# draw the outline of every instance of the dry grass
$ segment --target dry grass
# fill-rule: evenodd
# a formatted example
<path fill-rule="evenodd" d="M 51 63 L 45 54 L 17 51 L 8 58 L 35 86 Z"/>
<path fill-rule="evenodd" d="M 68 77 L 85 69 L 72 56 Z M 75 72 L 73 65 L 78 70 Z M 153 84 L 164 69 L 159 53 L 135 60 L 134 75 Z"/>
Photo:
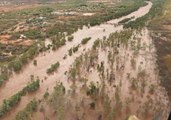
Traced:
<path fill-rule="evenodd" d="M 39 6 L 41 5 L 35 4 L 33 5 L 13 5 L 2 7 L 1 5 L 0 10 L 0 12 L 9 12 L 14 11 L 27 9 L 34 8 Z"/>
<path fill-rule="evenodd" d="M 163 59 L 165 63 L 165 64 L 170 72 L 171 72 L 171 55 L 165 55 L 167 56 L 163 57 Z"/>
<path fill-rule="evenodd" d="M 12 40 L 9 38 L 12 36 L 8 35 L 1 35 L 0 38 L 0 43 L 3 44 L 9 44 L 18 45 L 22 45 L 31 46 L 33 43 L 33 41 L 28 39 L 22 40 L 24 39 Z"/>
<path fill-rule="evenodd" d="M 153 20 L 153 24 L 154 24 L 158 25 L 163 26 L 163 24 L 167 21 L 171 21 L 171 1 L 170 0 L 166 0 L 165 5 L 164 3 L 163 15 L 161 16 L 159 16 L 154 19 Z M 165 27 L 165 26 L 164 25 L 164 27 Z"/>

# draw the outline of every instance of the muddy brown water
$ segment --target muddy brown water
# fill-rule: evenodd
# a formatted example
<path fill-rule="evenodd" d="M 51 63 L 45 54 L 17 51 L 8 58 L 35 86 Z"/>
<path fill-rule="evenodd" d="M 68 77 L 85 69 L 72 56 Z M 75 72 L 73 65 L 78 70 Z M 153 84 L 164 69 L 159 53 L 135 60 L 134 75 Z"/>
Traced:
<path fill-rule="evenodd" d="M 135 17 L 135 19 L 144 15 L 147 14 L 152 6 L 152 2 L 148 2 L 147 6 L 142 7 L 138 10 L 126 16 L 122 17 L 118 19 L 112 20 L 98 26 L 91 27 L 89 28 L 85 27 L 84 26 L 82 30 L 79 30 L 73 34 L 74 38 L 75 39 L 71 42 L 67 42 L 65 46 L 62 47 L 56 51 L 51 51 L 44 53 L 39 54 L 35 59 L 36 61 L 37 59 L 37 66 L 34 66 L 32 62 L 29 63 L 23 70 L 20 74 L 14 74 L 5 85 L 4 87 L 0 88 L 0 104 L 2 104 L 4 99 L 8 99 L 11 96 L 15 94 L 19 91 L 24 87 L 25 87 L 30 80 L 30 76 L 32 75 L 37 76 L 42 80 L 44 81 L 40 83 L 40 88 L 38 91 L 31 95 L 27 95 L 23 97 L 22 98 L 21 102 L 19 103 L 15 109 L 2 119 L 6 120 L 10 120 L 14 118 L 15 118 L 16 113 L 24 108 L 29 102 L 31 99 L 36 98 L 41 99 L 47 89 L 51 92 L 52 92 L 53 88 L 54 87 L 56 82 L 59 81 L 63 82 L 64 86 L 69 89 L 71 83 L 67 81 L 67 77 L 63 74 L 69 69 L 70 65 L 74 62 L 75 58 L 85 52 L 84 49 L 88 50 L 89 49 L 91 48 L 95 40 L 99 38 L 101 39 L 105 36 L 109 36 L 112 33 L 118 31 L 123 30 L 123 26 L 121 25 L 114 26 L 114 24 L 116 24 L 120 21 L 126 18 Z M 83 38 L 87 38 L 85 37 L 89 37 L 93 38 L 85 45 L 80 47 L 78 52 L 74 54 L 70 57 L 68 55 L 67 59 L 63 60 L 63 58 L 68 52 L 70 48 L 79 44 Z M 60 67 L 57 72 L 53 75 L 48 76 L 45 71 L 53 64 L 57 62 L 58 60 L 60 63 Z M 145 40 L 152 40 L 149 38 Z M 47 77 L 46 81 L 44 78 Z M 126 92 L 126 87 L 124 89 Z M 145 58 L 141 58 L 139 59 L 143 59 Z M 147 65 L 149 64 L 151 63 L 147 63 Z"/>

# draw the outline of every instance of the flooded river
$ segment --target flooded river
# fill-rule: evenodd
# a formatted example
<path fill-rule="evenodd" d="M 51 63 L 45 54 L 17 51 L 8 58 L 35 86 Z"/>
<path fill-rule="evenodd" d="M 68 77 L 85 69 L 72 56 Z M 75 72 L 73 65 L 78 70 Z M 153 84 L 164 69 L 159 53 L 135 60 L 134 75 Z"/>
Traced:
<path fill-rule="evenodd" d="M 145 6 L 140 8 L 136 11 L 126 16 L 122 17 L 118 19 L 112 20 L 102 24 L 101 25 L 88 28 L 89 27 L 84 27 L 73 34 L 74 38 L 75 39 L 71 42 L 67 42 L 66 45 L 62 46 L 62 47 L 55 51 L 47 51 L 49 52 L 39 54 L 35 59 L 36 61 L 37 59 L 37 66 L 34 66 L 32 62 L 31 62 L 26 66 L 25 67 L 22 72 L 18 74 L 14 74 L 5 85 L 1 88 L 0 89 L 0 104 L 2 104 L 4 99 L 6 99 L 10 97 L 15 94 L 27 85 L 27 84 L 30 80 L 30 76 L 33 75 L 36 77 L 39 77 L 42 81 L 40 84 L 40 89 L 36 92 L 35 93 L 24 96 L 21 101 L 13 111 L 3 118 L 5 120 L 10 120 L 15 117 L 16 113 L 24 108 L 29 102 L 31 99 L 36 98 L 41 99 L 43 96 L 46 90 L 48 89 L 50 93 L 51 93 L 56 82 L 59 81 L 63 82 L 64 86 L 69 89 L 71 83 L 68 82 L 65 73 L 73 63 L 77 57 L 84 53 L 89 49 L 91 48 L 95 40 L 99 38 L 103 39 L 104 36 L 108 37 L 110 34 L 114 32 L 123 30 L 123 25 L 117 25 L 118 22 L 124 20 L 122 19 L 134 17 L 134 21 L 137 17 L 138 18 L 147 14 L 152 6 L 152 2 L 146 2 L 149 3 Z M 144 68 L 148 66 L 150 77 L 151 75 L 150 79 L 154 79 L 158 75 L 153 75 L 157 73 L 154 70 L 156 67 L 154 63 L 155 62 L 151 63 L 151 61 L 155 61 L 155 55 L 149 55 L 152 57 L 148 58 L 144 57 L 144 55 L 148 53 L 150 51 L 145 51 L 142 56 L 141 55 L 139 59 L 137 59 L 137 63 L 141 64 L 141 62 L 143 62 Z M 76 46 L 81 43 L 82 39 L 87 38 L 85 37 L 89 37 L 93 38 L 85 45 L 82 45 L 76 53 L 71 56 L 69 56 L 64 61 L 63 57 L 67 54 L 68 54 L 68 51 L 71 47 Z M 56 73 L 52 75 L 48 75 L 46 74 L 46 70 L 53 64 L 57 62 L 58 60 L 60 63 L 60 67 Z M 149 35 L 148 30 L 145 30 L 145 33 L 142 39 L 147 44 L 152 44 L 152 41 Z M 126 83 L 122 91 L 127 91 L 128 86 L 126 86 L 127 84 Z M 129 65 L 126 68 L 128 72 L 130 70 Z M 90 80 L 93 75 L 90 75 Z M 153 52 L 149 54 L 156 54 Z M 146 60 L 144 59 L 153 59 L 151 60 Z M 126 93 L 124 94 L 130 94 L 128 93 L 124 92 Z"/>

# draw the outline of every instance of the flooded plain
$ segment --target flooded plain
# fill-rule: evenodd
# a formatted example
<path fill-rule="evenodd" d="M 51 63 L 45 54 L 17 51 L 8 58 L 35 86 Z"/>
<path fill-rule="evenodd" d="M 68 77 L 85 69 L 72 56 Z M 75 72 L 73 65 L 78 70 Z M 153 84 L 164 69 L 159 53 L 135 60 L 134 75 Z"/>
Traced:
<path fill-rule="evenodd" d="M 118 25 L 118 22 L 126 18 L 134 17 L 133 20 L 147 14 L 152 6 L 152 2 L 147 2 L 147 5 L 128 15 L 114 20 L 109 21 L 98 26 L 90 27 L 84 27 L 73 34 L 74 38 L 72 42 L 68 42 L 62 47 L 55 51 L 48 51 L 40 54 L 34 59 L 37 60 L 37 66 L 34 66 L 32 61 L 27 65 L 24 68 L 19 74 L 14 74 L 0 90 L 0 104 L 2 104 L 4 99 L 8 98 L 24 88 L 30 80 L 30 77 L 33 75 L 41 80 L 40 86 L 39 90 L 32 94 L 28 94 L 22 98 L 21 102 L 6 116 L 1 119 L 5 120 L 9 120 L 15 117 L 16 113 L 23 109 L 33 98 L 41 99 L 46 91 L 47 89 L 51 94 L 57 82 L 61 81 L 68 91 L 73 83 L 68 80 L 68 76 L 64 74 L 69 70 L 69 69 L 74 62 L 76 58 L 90 50 L 97 39 L 104 39 L 104 37 L 108 38 L 111 33 L 118 32 L 123 30 L 123 25 Z M 113 97 L 113 95 L 116 91 L 115 87 L 110 86 L 119 86 L 120 92 L 120 96 L 124 103 L 128 100 L 134 99 L 134 101 L 129 104 L 129 109 L 133 115 L 137 115 L 139 118 L 143 119 L 142 112 L 138 115 L 137 111 L 141 111 L 144 106 L 143 105 L 148 101 L 152 100 L 151 107 L 155 111 L 153 111 L 148 119 L 150 120 L 154 114 L 160 113 L 160 109 L 163 113 L 167 113 L 167 111 L 163 111 L 168 107 L 168 101 L 167 94 L 164 88 L 160 87 L 160 80 L 158 75 L 158 71 L 156 63 L 155 49 L 149 32 L 145 27 L 144 30 L 139 33 L 134 32 L 134 36 L 136 36 L 136 39 L 132 38 L 128 44 L 128 46 L 122 46 L 117 49 L 119 53 L 116 56 L 114 64 L 113 71 L 115 77 L 115 81 L 111 85 L 108 83 L 105 84 L 108 86 L 106 91 Z M 97 52 L 98 56 L 98 63 L 104 62 L 105 70 L 105 76 L 107 76 L 107 68 L 110 72 L 110 66 L 108 62 L 108 52 L 110 52 L 110 47 L 106 47 L 105 49 L 101 49 Z M 92 72 L 90 73 L 83 72 L 83 76 L 87 78 L 89 84 L 92 82 L 99 83 L 103 83 L 100 78 L 97 70 L 92 70 Z M 91 36 L 91 40 L 85 45 L 80 45 L 79 50 L 71 56 L 68 55 L 68 50 L 73 47 L 81 44 L 82 39 L 86 38 Z M 61 64 L 57 72 L 51 75 L 47 75 L 46 70 L 53 64 L 57 62 L 57 61 Z M 140 87 L 143 83 L 145 87 L 143 93 L 140 88 L 134 91 L 130 89 L 131 83 L 136 82 L 133 80 L 137 80 L 138 87 Z M 34 120 L 40 119 L 44 119 L 44 116 L 39 112 L 34 115 Z M 155 92 L 151 95 L 149 91 L 151 85 L 155 85 Z M 47 114 L 53 118 L 53 116 L 49 108 L 49 113 L 47 109 Z M 138 79 L 139 75 L 141 78 L 143 75 L 143 79 Z M 62 58 L 67 55 L 66 59 Z M 46 42 L 49 44 L 51 42 Z"/>

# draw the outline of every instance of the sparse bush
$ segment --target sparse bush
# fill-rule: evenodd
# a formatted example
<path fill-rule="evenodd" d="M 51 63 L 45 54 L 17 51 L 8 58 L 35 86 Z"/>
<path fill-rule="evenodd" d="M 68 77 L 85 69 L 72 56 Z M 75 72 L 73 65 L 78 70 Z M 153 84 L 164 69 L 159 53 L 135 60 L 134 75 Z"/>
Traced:
<path fill-rule="evenodd" d="M 16 105 L 20 102 L 22 96 L 23 96 L 27 93 L 36 91 L 39 87 L 40 85 L 39 84 L 39 80 L 35 80 L 37 81 L 33 81 L 30 83 L 19 92 L 8 99 L 9 100 L 4 100 L 4 101 L 2 105 L 0 108 L 0 117 L 4 116 L 4 115 L 9 111 Z"/>
<path fill-rule="evenodd" d="M 2 85 L 4 81 L 8 80 L 9 75 L 7 74 L 9 74 L 8 71 L 6 71 L 0 74 L 0 87 Z"/>
<path fill-rule="evenodd" d="M 41 35 L 41 30 L 35 29 L 33 30 L 29 30 L 24 32 L 24 34 L 27 38 L 35 40 L 35 39 L 39 39 L 43 38 L 42 33 Z"/>
<path fill-rule="evenodd" d="M 11 65 L 15 72 L 19 72 L 22 68 L 22 64 L 23 65 L 21 61 L 20 60 L 16 60 L 13 62 L 11 62 Z"/>
<path fill-rule="evenodd" d="M 155 85 L 150 85 L 149 89 L 149 93 L 152 94 L 154 94 L 155 90 Z"/>
<path fill-rule="evenodd" d="M 70 42 L 74 39 L 74 36 L 69 36 L 68 39 L 69 43 Z"/>
<path fill-rule="evenodd" d="M 92 83 L 91 83 L 88 90 L 87 91 L 87 95 L 90 96 L 95 96 L 99 94 L 99 88 Z"/>
<path fill-rule="evenodd" d="M 72 51 L 73 49 L 73 53 L 77 52 L 79 47 L 79 45 L 75 47 L 73 47 Z"/>
<path fill-rule="evenodd" d="M 30 120 L 32 115 L 36 110 L 38 105 L 38 100 L 37 102 L 34 98 L 29 104 L 26 104 L 28 105 L 24 108 L 25 109 L 17 113 L 16 118 L 15 116 L 15 120 Z"/>
<path fill-rule="evenodd" d="M 51 67 L 47 69 L 47 74 L 50 74 L 54 72 L 59 68 L 60 64 L 59 62 L 56 63 L 51 65 Z"/>
<path fill-rule="evenodd" d="M 44 97 L 46 100 L 49 95 L 49 92 L 47 90 L 44 95 Z"/>
<path fill-rule="evenodd" d="M 85 45 L 90 39 L 91 41 L 91 37 L 87 37 L 89 38 L 84 38 L 81 42 L 82 45 Z"/>
<path fill-rule="evenodd" d="M 34 66 L 37 66 L 37 60 L 34 60 L 33 63 Z"/>
<path fill-rule="evenodd" d="M 68 50 L 69 54 L 69 56 L 72 56 L 72 52 L 73 52 L 72 48 Z"/>
<path fill-rule="evenodd" d="M 60 38 L 56 37 L 52 39 L 52 45 L 53 43 L 52 48 L 52 50 L 55 50 L 59 48 L 64 45 L 65 45 L 66 41 L 64 38 Z"/>
<path fill-rule="evenodd" d="M 26 86 L 28 87 L 26 87 L 22 90 L 26 90 L 28 92 L 33 92 L 37 90 L 40 86 L 40 80 L 38 79 L 35 81 L 33 81 Z"/>
<path fill-rule="evenodd" d="M 90 108 L 94 110 L 96 105 L 95 102 L 91 102 L 93 103 L 90 103 Z"/>
<path fill-rule="evenodd" d="M 137 90 L 138 86 L 137 80 L 134 78 L 132 78 L 131 82 L 131 86 L 132 90 Z"/>
<path fill-rule="evenodd" d="M 57 84 L 54 88 L 54 90 L 51 96 L 50 95 L 49 104 L 54 108 L 56 115 L 57 113 L 57 117 L 59 120 L 63 120 L 65 117 L 65 113 L 66 115 L 65 110 L 69 109 L 66 107 L 66 101 L 65 92 L 65 88 L 62 83 L 57 83 Z"/>
<path fill-rule="evenodd" d="M 70 68 L 69 73 L 69 78 L 73 80 L 75 80 L 77 75 L 77 70 L 74 68 Z"/>
<path fill-rule="evenodd" d="M 98 39 L 94 42 L 93 47 L 93 49 L 96 49 L 100 44 L 100 40 Z"/>

